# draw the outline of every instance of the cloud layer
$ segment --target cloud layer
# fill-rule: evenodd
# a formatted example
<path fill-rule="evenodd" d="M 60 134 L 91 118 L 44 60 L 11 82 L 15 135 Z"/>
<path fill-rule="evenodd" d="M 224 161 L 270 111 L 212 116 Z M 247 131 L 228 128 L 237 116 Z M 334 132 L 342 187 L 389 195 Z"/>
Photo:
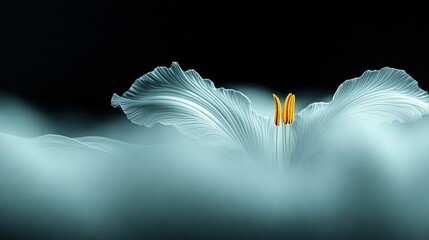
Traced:
<path fill-rule="evenodd" d="M 429 228 L 429 159 L 428 146 L 429 118 L 424 118 L 412 124 L 384 124 L 374 129 L 358 123 L 343 126 L 330 136 L 314 157 L 313 163 L 305 168 L 280 170 L 241 159 L 240 153 L 204 146 L 178 133 L 173 127 L 158 126 L 149 129 L 132 125 L 126 118 L 108 119 L 102 123 L 76 122 L 76 131 L 70 131 L 70 125 L 62 125 L 58 119 L 51 118 L 18 101 L 6 98 L 0 111 L 0 217 L 1 234 L 18 237 L 33 237 L 114 239 L 151 237 L 212 238 L 240 238 L 308 237 L 348 239 L 354 237 L 377 238 L 381 236 L 389 238 L 424 238 Z M 272 110 L 272 95 L 247 87 L 242 89 L 251 99 L 254 107 L 261 112 Z M 36 137 L 48 133 L 64 134 L 73 137 L 94 136 L 79 139 L 86 145 L 77 145 L 74 139 L 55 136 Z M 298 99 L 297 107 L 314 99 Z"/>

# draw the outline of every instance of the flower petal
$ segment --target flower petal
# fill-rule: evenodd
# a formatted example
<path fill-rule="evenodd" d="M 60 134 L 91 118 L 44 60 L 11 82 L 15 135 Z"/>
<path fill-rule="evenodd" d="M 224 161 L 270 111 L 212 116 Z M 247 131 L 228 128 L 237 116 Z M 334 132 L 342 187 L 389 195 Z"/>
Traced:
<path fill-rule="evenodd" d="M 296 122 L 293 126 L 295 141 L 295 149 L 293 160 L 295 164 L 307 157 L 314 151 L 314 147 L 321 139 L 323 134 L 335 125 L 346 120 L 355 119 L 359 119 L 369 123 L 391 122 L 396 120 L 400 122 L 406 122 L 413 121 L 419 118 L 423 115 L 429 113 L 429 95 L 418 86 L 417 82 L 404 71 L 386 67 L 376 71 L 366 71 L 361 77 L 349 80 L 340 85 L 334 96 L 332 101 L 328 103 L 313 103 L 299 113 L 297 117 Z"/>
<path fill-rule="evenodd" d="M 241 93 L 232 89 L 216 88 L 210 80 L 201 78 L 195 70 L 182 71 L 178 63 L 173 63 L 171 68 L 160 67 L 136 80 L 129 90 L 121 96 L 114 94 L 112 98 L 112 106 L 121 108 L 130 120 L 136 124 L 151 127 L 157 123 L 176 126 L 182 133 L 210 144 L 216 144 L 232 146 L 244 149 L 250 155 L 259 157 L 264 155 L 273 144 L 274 138 L 274 128 L 268 118 L 259 115 L 252 109 L 249 99 Z"/>

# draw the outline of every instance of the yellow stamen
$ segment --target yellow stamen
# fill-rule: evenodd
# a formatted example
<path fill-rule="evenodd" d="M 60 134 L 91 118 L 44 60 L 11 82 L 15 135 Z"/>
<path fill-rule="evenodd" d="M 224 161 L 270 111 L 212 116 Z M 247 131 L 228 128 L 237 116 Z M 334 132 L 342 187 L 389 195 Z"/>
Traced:
<path fill-rule="evenodd" d="M 279 98 L 274 94 L 273 93 L 274 105 L 274 122 L 275 126 L 279 126 L 280 124 L 280 118 L 282 113 L 281 104 Z"/>
<path fill-rule="evenodd" d="M 289 123 L 292 124 L 294 120 L 294 116 L 295 104 L 295 96 L 293 93 L 291 99 L 289 103 L 288 109 L 290 112 L 290 114 L 288 116 Z"/>
<path fill-rule="evenodd" d="M 290 92 L 285 99 L 283 112 L 282 116 L 282 120 L 284 124 L 288 124 L 289 122 L 289 114 L 290 116 L 289 109 L 289 103 L 292 95 Z"/>

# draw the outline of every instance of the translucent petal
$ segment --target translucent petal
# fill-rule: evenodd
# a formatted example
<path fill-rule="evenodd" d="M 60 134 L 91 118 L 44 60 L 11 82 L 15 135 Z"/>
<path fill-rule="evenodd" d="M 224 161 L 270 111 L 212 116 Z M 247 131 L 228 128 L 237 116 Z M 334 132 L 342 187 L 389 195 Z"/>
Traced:
<path fill-rule="evenodd" d="M 387 68 L 375 71 L 366 71 L 361 77 L 349 80 L 340 85 L 334 96 L 332 101 L 328 103 L 315 103 L 310 105 L 299 113 L 293 127 L 294 130 L 295 146 L 293 157 L 293 162 L 296 163 L 312 154 L 316 145 L 321 139 L 324 134 L 331 128 L 340 123 L 351 119 L 363 121 L 368 124 L 393 121 L 406 122 L 413 121 L 419 118 L 423 115 L 429 113 L 429 95 L 418 86 L 417 82 L 402 70 Z"/>
<path fill-rule="evenodd" d="M 130 144 L 112 139 L 101 137 L 92 137 L 72 138 L 64 136 L 52 134 L 49 134 L 33 138 L 22 137 L 0 133 L 0 158 L 9 159 L 31 159 L 35 164 L 48 159 L 66 159 L 70 160 L 87 159 L 104 159 L 102 160 L 113 159 L 119 156 L 131 156 L 130 151 L 137 148 Z"/>
<path fill-rule="evenodd" d="M 112 106 L 121 108 L 130 120 L 136 124 L 151 127 L 157 123 L 176 126 L 182 133 L 210 144 L 219 144 L 244 149 L 250 156 L 255 157 L 267 156 L 273 146 L 275 128 L 269 119 L 258 114 L 252 110 L 249 99 L 241 93 L 232 89 L 216 88 L 210 80 L 201 78 L 195 70 L 182 71 L 178 63 L 173 63 L 170 68 L 160 67 L 136 80 L 129 90 L 121 96 L 114 94 L 112 98 Z"/>
<path fill-rule="evenodd" d="M 104 137 L 93 136 L 89 136 L 76 138 L 72 138 L 60 135 L 52 134 L 47 134 L 31 139 L 25 139 L 30 142 L 34 142 L 39 148 L 44 149 L 75 149 L 91 151 L 100 152 L 110 154 L 112 154 L 119 150 L 123 146 L 130 146 L 131 144 L 108 138 Z"/>

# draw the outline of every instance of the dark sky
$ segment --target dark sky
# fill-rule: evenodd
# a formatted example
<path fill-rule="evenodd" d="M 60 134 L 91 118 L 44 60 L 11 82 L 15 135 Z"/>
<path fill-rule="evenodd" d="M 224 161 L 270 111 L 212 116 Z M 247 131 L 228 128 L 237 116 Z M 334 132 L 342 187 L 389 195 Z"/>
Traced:
<path fill-rule="evenodd" d="M 54 112 L 65 108 L 76 109 L 102 116 L 118 111 L 110 107 L 110 98 L 113 92 L 121 94 L 140 76 L 160 65 L 169 66 L 175 60 L 185 69 L 194 68 L 204 77 L 212 79 L 217 86 L 241 82 L 259 84 L 285 93 L 302 89 L 317 89 L 333 92 L 341 82 L 349 78 L 358 76 L 365 70 L 389 66 L 404 69 L 418 80 L 422 88 L 429 89 L 429 22 L 419 10 L 425 7 L 394 4 L 377 6 L 357 2 L 352 5 L 312 5 L 306 2 L 299 6 L 254 5 L 233 6 L 221 4 L 188 4 L 135 1 L 136 2 L 101 0 L 85 1 L 67 0 L 29 1 L 0 1 L 0 91 L 11 93 L 49 111 Z"/>

